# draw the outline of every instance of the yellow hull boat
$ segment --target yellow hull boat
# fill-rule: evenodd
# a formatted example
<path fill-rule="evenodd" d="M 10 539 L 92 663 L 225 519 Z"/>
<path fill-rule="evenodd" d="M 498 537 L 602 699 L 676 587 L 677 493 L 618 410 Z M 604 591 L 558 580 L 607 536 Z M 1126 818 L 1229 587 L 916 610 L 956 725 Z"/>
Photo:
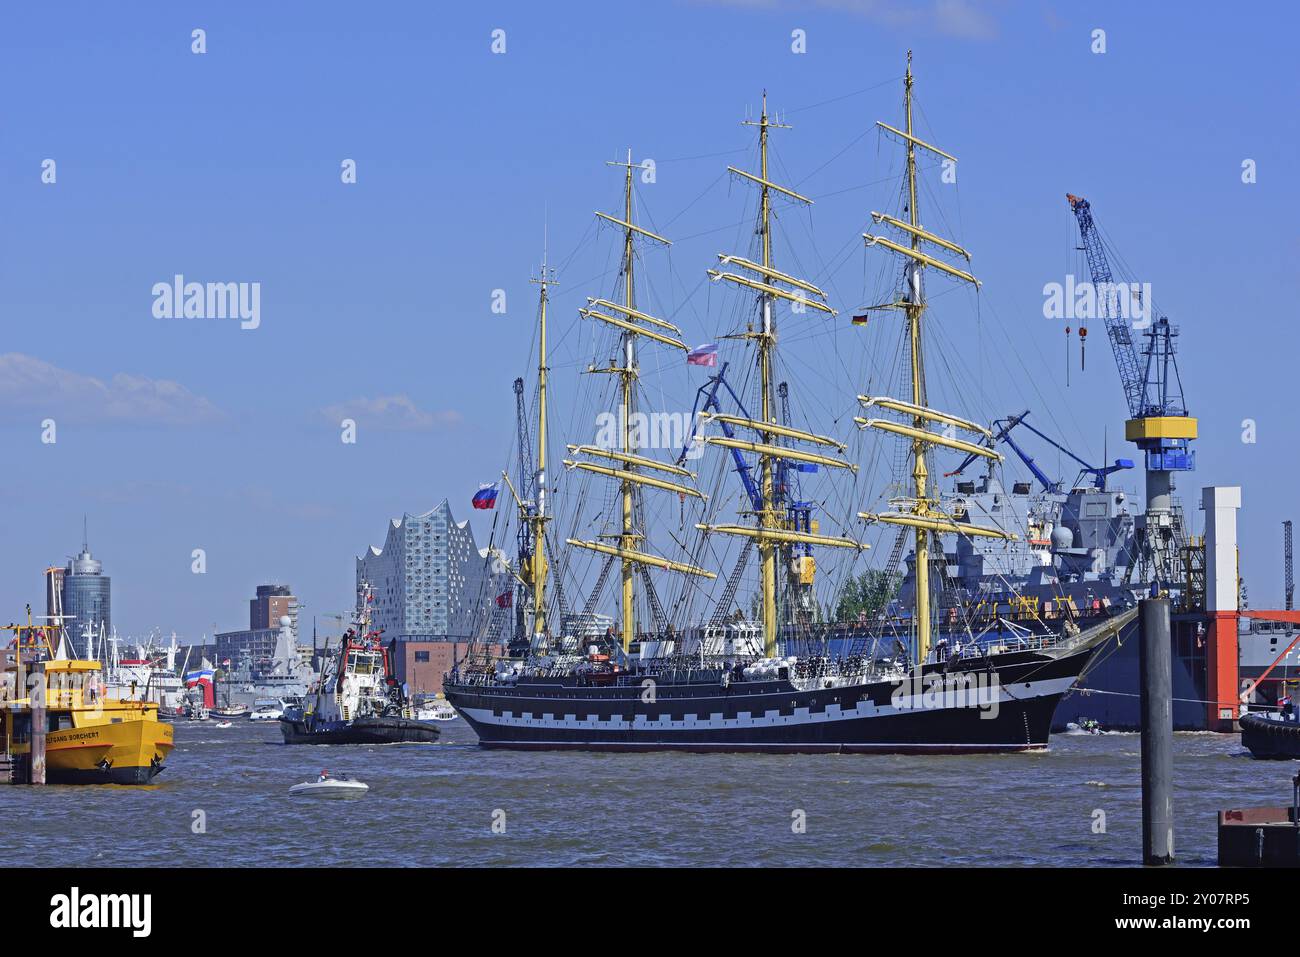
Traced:
<path fill-rule="evenodd" d="M 35 663 L 31 679 L 43 672 L 45 688 L 45 776 L 48 784 L 147 784 L 164 769 L 164 762 L 173 748 L 173 727 L 158 719 L 156 703 L 118 700 L 104 697 L 99 661 L 59 659 Z M 33 708 L 31 697 L 13 698 L 13 685 L 0 685 L 0 699 L 9 698 L 0 702 L 0 744 L 22 763 L 31 761 Z M 32 688 L 30 678 L 23 683 Z"/>

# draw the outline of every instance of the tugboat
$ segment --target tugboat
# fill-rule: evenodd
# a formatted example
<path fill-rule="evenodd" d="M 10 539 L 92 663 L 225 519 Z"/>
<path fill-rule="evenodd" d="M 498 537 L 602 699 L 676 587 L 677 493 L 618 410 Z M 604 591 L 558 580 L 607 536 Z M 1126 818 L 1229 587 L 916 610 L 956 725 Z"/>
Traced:
<path fill-rule="evenodd" d="M 441 733 L 436 725 L 415 718 L 406 693 L 391 672 L 387 651 L 381 643 L 381 632 L 370 629 L 369 607 L 372 601 L 369 585 L 362 585 L 357 618 L 345 634 L 337 654 L 325 663 L 319 679 L 300 704 L 286 707 L 279 721 L 286 744 L 355 744 L 432 743 Z"/>
<path fill-rule="evenodd" d="M 1241 741 L 1255 759 L 1300 759 L 1300 718 L 1291 699 L 1288 695 L 1281 699 L 1279 712 L 1252 712 L 1244 714 L 1240 717 Z"/>

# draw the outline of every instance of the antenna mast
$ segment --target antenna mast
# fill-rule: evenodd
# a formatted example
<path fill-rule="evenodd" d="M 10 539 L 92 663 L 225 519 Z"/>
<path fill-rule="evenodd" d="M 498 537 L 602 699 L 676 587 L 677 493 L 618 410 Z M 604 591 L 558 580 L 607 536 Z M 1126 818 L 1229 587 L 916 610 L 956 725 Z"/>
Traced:
<path fill-rule="evenodd" d="M 1293 610 L 1294 594 L 1292 521 L 1287 520 L 1283 522 L 1284 538 L 1284 608 L 1288 611 Z"/>

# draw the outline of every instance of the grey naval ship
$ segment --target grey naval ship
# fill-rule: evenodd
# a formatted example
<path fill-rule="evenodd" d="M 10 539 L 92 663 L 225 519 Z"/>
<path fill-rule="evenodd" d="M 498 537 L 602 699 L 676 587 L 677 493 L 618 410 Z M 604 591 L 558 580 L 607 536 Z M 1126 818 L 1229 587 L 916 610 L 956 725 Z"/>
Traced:
<path fill-rule="evenodd" d="M 1142 571 L 1136 515 L 1126 493 L 1109 487 L 1108 474 L 1119 469 L 1112 466 L 1079 472 L 1081 480 L 1064 492 L 1058 483 L 1014 482 L 1008 490 L 992 475 L 954 482 L 951 500 L 955 509 L 1004 527 L 1029 529 L 1029 534 L 993 549 L 961 535 L 947 537 L 942 564 L 931 569 L 939 590 L 938 643 L 955 644 L 979 635 L 980 640 L 1014 641 L 1068 619 L 1083 628 L 1107 619 L 1115 609 L 1132 607 L 1155 588 L 1174 598 L 1172 665 L 1174 726 L 1179 730 L 1206 729 L 1206 657 L 1203 616 L 1190 603 L 1186 581 L 1160 583 Z M 1094 661 L 1058 705 L 1052 724 L 1055 731 L 1090 720 L 1114 730 L 1139 728 L 1137 622 L 1132 620 Z M 878 637 L 907 631 L 907 598 L 915 587 L 916 562 L 909 553 L 898 598 L 890 605 L 889 614 L 857 634 L 844 636 L 850 654 Z"/>

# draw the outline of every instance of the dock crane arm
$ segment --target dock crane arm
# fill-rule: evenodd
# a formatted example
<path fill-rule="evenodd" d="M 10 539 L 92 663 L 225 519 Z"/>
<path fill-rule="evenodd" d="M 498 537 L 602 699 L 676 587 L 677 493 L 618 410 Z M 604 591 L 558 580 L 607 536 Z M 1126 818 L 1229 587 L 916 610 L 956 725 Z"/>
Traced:
<path fill-rule="evenodd" d="M 1107 308 L 1102 307 L 1103 317 L 1118 369 L 1130 416 L 1136 418 L 1144 413 L 1146 406 L 1146 378 L 1134 344 L 1127 319 Z M 1114 279 L 1102 241 L 1092 216 L 1089 202 L 1082 197 L 1066 194 L 1077 221 L 1095 292 L 1113 287 Z"/>
<path fill-rule="evenodd" d="M 1107 253 L 1086 198 L 1066 194 L 1078 224 L 1094 287 L 1094 300 L 1108 330 L 1129 410 L 1124 436 L 1145 453 L 1145 510 L 1138 523 L 1142 574 L 1166 583 L 1174 581 L 1179 572 L 1179 551 L 1188 544 L 1180 508 L 1173 499 L 1175 473 L 1195 470 L 1195 453 L 1189 444 L 1198 437 L 1198 420 L 1188 414 L 1176 360 L 1177 327 L 1155 311 L 1154 303 L 1135 300 L 1145 306 L 1143 364 L 1130 333 L 1130 311 L 1122 307 L 1137 297 L 1136 284 L 1114 283 Z"/>
<path fill-rule="evenodd" d="M 994 441 L 1004 441 L 1017 455 L 1047 492 L 1061 492 L 1061 483 L 1048 478 L 1036 462 L 1011 436 L 1012 429 L 1021 425 L 1080 465 L 1081 474 L 1093 475 L 1095 487 L 1103 491 L 1106 486 L 1106 477 L 1117 471 L 1135 468 L 1134 462 L 1129 459 L 1116 459 L 1113 464 L 1099 467 L 1091 465 L 1069 449 L 1033 426 L 1024 421 L 1030 413 L 1026 411 L 995 422 Z M 975 460 L 976 456 L 970 455 L 955 469 L 946 475 L 950 476 L 959 474 Z"/>
<path fill-rule="evenodd" d="M 700 413 L 711 412 L 720 413 L 722 409 L 717 396 L 719 386 L 724 387 L 744 417 L 749 419 L 749 415 L 740 399 L 725 379 L 725 373 L 730 363 L 724 363 L 717 375 L 711 377 L 697 392 L 696 400 L 691 413 L 691 421 L 696 422 Z M 732 448 L 731 453 L 747 495 L 755 511 L 762 511 L 762 495 L 753 479 L 751 467 L 739 450 Z M 689 436 L 676 461 L 677 466 L 683 466 L 695 437 Z M 735 438 L 734 432 L 726 420 L 717 420 L 726 438 Z"/>

